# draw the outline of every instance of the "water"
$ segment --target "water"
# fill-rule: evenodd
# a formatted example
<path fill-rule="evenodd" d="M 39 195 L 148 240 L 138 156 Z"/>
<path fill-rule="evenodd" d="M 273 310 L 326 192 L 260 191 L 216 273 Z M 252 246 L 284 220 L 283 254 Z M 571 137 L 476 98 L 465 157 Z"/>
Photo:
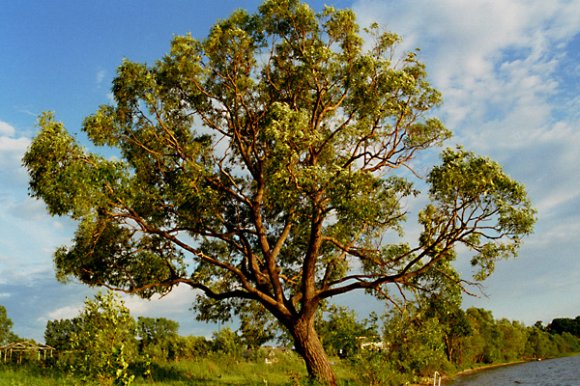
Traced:
<path fill-rule="evenodd" d="M 451 384 L 453 386 L 502 386 L 506 385 L 515 386 L 519 385 L 536 386 L 580 386 L 580 356 L 571 357 L 532 362 L 521 364 L 495 368 L 458 377 L 456 381 Z"/>

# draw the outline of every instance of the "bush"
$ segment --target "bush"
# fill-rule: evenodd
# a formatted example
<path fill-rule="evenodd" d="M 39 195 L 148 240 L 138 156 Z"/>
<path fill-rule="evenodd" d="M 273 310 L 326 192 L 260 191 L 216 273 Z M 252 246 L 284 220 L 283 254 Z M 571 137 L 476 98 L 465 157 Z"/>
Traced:
<path fill-rule="evenodd" d="M 403 373 L 394 366 L 387 354 L 378 352 L 362 352 L 352 363 L 355 368 L 358 375 L 357 383 L 372 386 L 399 386 L 411 381 L 413 377 L 411 374 Z"/>

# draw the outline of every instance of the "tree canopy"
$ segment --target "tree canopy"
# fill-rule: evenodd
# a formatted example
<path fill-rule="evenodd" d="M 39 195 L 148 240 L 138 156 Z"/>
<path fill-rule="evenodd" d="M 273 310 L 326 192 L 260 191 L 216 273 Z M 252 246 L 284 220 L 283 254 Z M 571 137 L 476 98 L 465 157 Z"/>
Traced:
<path fill-rule="evenodd" d="M 395 52 L 399 37 L 374 25 L 364 30 L 365 41 L 352 11 L 326 8 L 319 15 L 298 0 L 266 0 L 253 15 L 241 10 L 216 23 L 203 41 L 188 35 L 174 37 L 168 54 L 152 65 L 123 61 L 113 82 L 114 104 L 102 106 L 85 120 L 82 128 L 92 143 L 106 150 L 90 152 L 81 146 L 49 112 L 39 117 L 40 130 L 23 159 L 30 175 L 30 194 L 44 200 L 51 214 L 71 217 L 79 222 L 72 245 L 60 247 L 54 254 L 58 278 L 75 277 L 90 285 L 103 286 L 149 297 L 183 283 L 201 292 L 195 306 L 203 319 L 227 317 L 247 301 L 256 302 L 289 330 L 312 375 L 333 383 L 333 375 L 314 331 L 314 315 L 322 300 L 357 289 L 386 293 L 385 284 L 414 285 L 414 279 L 433 270 L 450 271 L 458 244 L 470 251 L 473 264 L 480 267 L 478 280 L 492 273 L 496 259 L 516 255 L 522 237 L 530 233 L 536 217 L 523 186 L 506 175 L 497 163 L 460 148 L 444 150 L 441 163 L 427 175 L 430 203 L 418 215 L 422 230 L 418 241 L 385 242 L 402 236 L 409 202 L 418 194 L 413 172 L 413 158 L 450 137 L 450 131 L 430 112 L 441 103 L 441 94 L 429 84 L 425 68 L 414 51 L 400 56 Z M 450 281 L 460 284 L 455 275 L 447 275 Z"/>

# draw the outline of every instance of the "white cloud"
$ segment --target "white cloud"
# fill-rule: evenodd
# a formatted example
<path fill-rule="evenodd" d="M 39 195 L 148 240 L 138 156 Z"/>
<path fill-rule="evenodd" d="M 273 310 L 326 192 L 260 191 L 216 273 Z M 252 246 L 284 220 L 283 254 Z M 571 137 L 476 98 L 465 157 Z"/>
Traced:
<path fill-rule="evenodd" d="M 125 295 L 123 298 L 126 306 L 130 309 L 133 314 L 140 316 L 148 315 L 147 316 L 155 315 L 160 316 L 181 314 L 185 312 L 192 314 L 189 310 L 195 298 L 195 292 L 188 286 L 182 285 L 174 288 L 170 293 L 163 297 L 155 296 L 152 300 L 147 300 L 134 296 Z"/>
<path fill-rule="evenodd" d="M 26 180 L 26 174 L 21 165 L 21 158 L 28 147 L 30 143 L 30 139 L 24 136 L 16 137 L 16 129 L 6 122 L 0 121 L 0 188 L 4 191 L 8 189 L 13 189 L 15 185 L 23 184 Z"/>
<path fill-rule="evenodd" d="M 554 74 L 563 53 L 554 47 L 565 47 L 564 43 L 580 31 L 580 7 L 565 1 L 546 2 L 513 0 L 497 2 L 482 0 L 465 1 L 453 0 L 398 2 L 385 2 L 373 0 L 361 0 L 355 3 L 355 8 L 364 25 L 376 20 L 386 28 L 401 34 L 406 41 L 404 48 L 409 49 L 416 47 L 423 49 L 421 56 L 426 62 L 428 72 L 436 87 L 442 91 L 445 99 L 443 113 L 448 126 L 459 134 L 460 142 L 486 149 L 502 141 L 507 145 L 517 144 L 527 129 L 544 127 L 554 107 L 549 103 L 558 86 Z M 490 122 L 484 130 L 480 130 L 482 122 Z"/>
<path fill-rule="evenodd" d="M 5 205 L 6 213 L 14 217 L 27 221 L 35 221 L 33 222 L 45 221 L 52 222 L 51 228 L 61 228 L 63 227 L 58 225 L 58 221 L 51 221 L 47 211 L 46 205 L 40 200 L 33 199 L 29 197 L 15 201 L 11 200 L 13 199 L 6 200 Z"/>
<path fill-rule="evenodd" d="M 95 78 L 97 86 L 98 87 L 100 87 L 103 83 L 107 74 L 106 70 L 102 69 L 99 69 L 96 73 L 96 78 Z"/>
<path fill-rule="evenodd" d="M 21 165 L 21 159 L 31 140 L 25 137 L 15 138 L 4 136 L 0 136 L 0 187 L 7 188 L 13 188 L 15 184 L 23 184 L 26 180 L 26 174 L 25 170 Z"/>
<path fill-rule="evenodd" d="M 566 260 L 570 257 L 562 251 L 569 249 L 575 250 L 578 237 L 580 233 L 580 223 L 578 223 L 577 216 L 574 217 L 565 219 L 559 219 L 555 221 L 551 219 L 547 220 L 540 217 L 541 221 L 539 222 L 537 232 L 525 240 L 524 247 L 531 253 L 544 253 L 548 256 L 558 259 Z M 559 267 L 549 267 L 557 269 Z"/>
<path fill-rule="evenodd" d="M 572 201 L 578 197 L 580 193 L 576 191 L 572 191 L 569 189 L 561 189 L 559 190 L 555 189 L 554 191 L 550 192 L 543 197 L 537 202 L 536 201 L 535 206 L 538 211 L 540 216 L 545 215 L 549 215 L 552 210 L 558 207 L 560 207 Z"/>
<path fill-rule="evenodd" d="M 64 306 L 49 312 L 46 316 L 39 319 L 46 320 L 50 320 L 71 319 L 77 317 L 80 313 L 84 305 L 79 305 L 77 306 Z"/>
<path fill-rule="evenodd" d="M 16 138 L 12 138 L 8 136 L 0 136 L 0 154 L 7 154 L 10 156 L 18 155 L 22 155 L 30 143 L 30 139 L 25 137 Z"/>
<path fill-rule="evenodd" d="M 0 137 L 7 136 L 13 136 L 15 133 L 15 129 L 9 124 L 3 121 L 0 121 Z"/>

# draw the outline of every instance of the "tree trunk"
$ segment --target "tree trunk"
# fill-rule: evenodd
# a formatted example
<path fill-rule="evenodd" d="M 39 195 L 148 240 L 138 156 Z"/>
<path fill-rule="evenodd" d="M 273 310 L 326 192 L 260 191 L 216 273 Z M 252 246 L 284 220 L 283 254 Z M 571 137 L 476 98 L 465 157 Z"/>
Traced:
<path fill-rule="evenodd" d="M 448 360 L 450 363 L 453 363 L 453 355 L 454 351 L 453 342 L 453 337 L 449 336 L 445 336 L 444 338 L 446 347 L 446 351 Z"/>
<path fill-rule="evenodd" d="M 336 377 L 316 331 L 314 327 L 314 317 L 309 320 L 298 320 L 291 328 L 291 332 L 293 336 L 296 349 L 299 354 L 303 357 L 310 377 L 325 385 L 336 386 Z"/>

